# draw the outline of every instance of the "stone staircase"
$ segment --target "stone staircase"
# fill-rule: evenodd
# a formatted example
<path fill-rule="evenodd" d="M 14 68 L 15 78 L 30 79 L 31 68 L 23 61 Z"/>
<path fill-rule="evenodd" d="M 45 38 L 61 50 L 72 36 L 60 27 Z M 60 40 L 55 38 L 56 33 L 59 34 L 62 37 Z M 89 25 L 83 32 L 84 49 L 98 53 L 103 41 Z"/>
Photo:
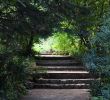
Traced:
<path fill-rule="evenodd" d="M 45 89 L 88 89 L 90 85 L 89 85 L 91 81 L 93 81 L 95 76 L 90 75 L 90 73 L 86 71 L 86 69 L 79 60 L 69 56 L 53 55 L 39 55 L 41 56 L 36 56 L 36 63 L 37 67 L 44 69 L 45 71 L 38 72 L 34 77 L 32 81 L 34 82 L 33 88 L 36 89 L 34 88 Z"/>

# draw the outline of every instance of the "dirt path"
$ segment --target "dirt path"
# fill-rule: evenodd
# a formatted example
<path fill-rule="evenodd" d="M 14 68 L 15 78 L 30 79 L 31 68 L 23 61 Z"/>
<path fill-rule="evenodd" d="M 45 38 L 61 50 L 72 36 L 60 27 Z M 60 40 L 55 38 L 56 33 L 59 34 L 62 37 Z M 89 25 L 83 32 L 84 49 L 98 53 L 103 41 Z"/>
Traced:
<path fill-rule="evenodd" d="M 90 95 L 88 91 L 90 90 L 84 89 L 33 89 L 35 90 L 30 90 L 27 96 L 23 97 L 24 98 L 20 100 L 89 100 Z"/>

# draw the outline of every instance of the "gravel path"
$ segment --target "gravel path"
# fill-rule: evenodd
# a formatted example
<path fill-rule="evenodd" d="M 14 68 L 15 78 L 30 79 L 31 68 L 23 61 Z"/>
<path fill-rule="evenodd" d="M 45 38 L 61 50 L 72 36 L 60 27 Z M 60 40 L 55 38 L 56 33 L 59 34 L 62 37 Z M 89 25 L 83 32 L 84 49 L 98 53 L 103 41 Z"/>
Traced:
<path fill-rule="evenodd" d="M 32 89 L 34 90 L 30 90 L 27 96 L 24 97 L 20 100 L 90 100 L 89 97 L 90 95 L 88 91 L 90 90 L 84 89 Z"/>

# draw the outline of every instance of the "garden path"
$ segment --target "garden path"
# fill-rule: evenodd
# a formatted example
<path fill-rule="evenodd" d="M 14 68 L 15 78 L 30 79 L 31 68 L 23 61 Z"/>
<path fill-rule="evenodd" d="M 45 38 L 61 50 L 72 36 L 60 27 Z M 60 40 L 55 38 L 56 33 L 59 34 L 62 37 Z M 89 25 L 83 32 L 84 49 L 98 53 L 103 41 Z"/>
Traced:
<path fill-rule="evenodd" d="M 30 90 L 27 96 L 23 97 L 23 99 L 21 100 L 91 100 L 89 99 L 90 95 L 88 91 L 88 89 L 32 89 L 34 90 Z"/>

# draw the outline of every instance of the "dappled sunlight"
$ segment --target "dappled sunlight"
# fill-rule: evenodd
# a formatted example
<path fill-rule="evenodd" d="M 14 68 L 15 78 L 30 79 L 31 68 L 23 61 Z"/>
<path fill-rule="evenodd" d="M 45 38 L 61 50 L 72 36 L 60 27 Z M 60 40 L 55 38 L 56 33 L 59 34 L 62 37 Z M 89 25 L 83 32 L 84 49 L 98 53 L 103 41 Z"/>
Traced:
<path fill-rule="evenodd" d="M 41 54 L 43 53 L 47 54 L 45 53 L 49 54 L 47 53 L 54 54 L 61 54 L 66 55 L 64 54 L 69 55 L 74 55 L 79 56 L 77 55 L 82 55 L 86 50 L 85 46 L 82 44 L 81 43 L 80 37 L 79 39 L 77 36 L 68 34 L 64 32 L 58 32 L 56 33 L 55 33 L 51 36 L 46 39 L 40 39 L 39 37 L 39 43 L 34 43 L 33 45 L 33 49 L 36 53 L 37 52 Z"/>

